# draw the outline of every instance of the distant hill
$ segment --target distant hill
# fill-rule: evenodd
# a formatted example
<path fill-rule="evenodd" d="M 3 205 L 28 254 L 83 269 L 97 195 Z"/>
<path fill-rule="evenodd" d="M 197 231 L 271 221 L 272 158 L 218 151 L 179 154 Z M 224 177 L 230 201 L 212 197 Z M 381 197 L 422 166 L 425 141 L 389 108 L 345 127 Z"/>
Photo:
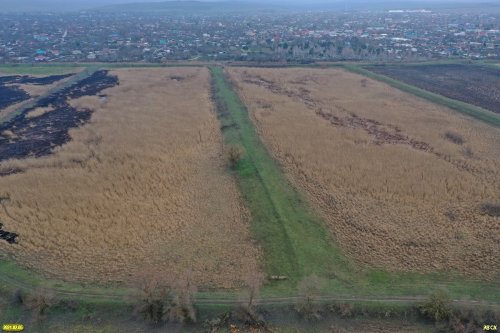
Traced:
<path fill-rule="evenodd" d="M 83 10 L 93 8 L 107 4 L 116 4 L 126 2 L 128 0 L 0 0 L 0 13 L 5 12 L 59 12 Z"/>
<path fill-rule="evenodd" d="M 420 9 L 424 8 L 437 10 L 442 9 L 461 9 L 470 8 L 479 9 L 500 7 L 497 1 L 467 0 L 410 0 L 406 1 L 394 0 L 313 0 L 309 1 L 299 0 L 285 0 L 281 1 L 271 0 L 243 0 L 199 1 L 192 0 L 178 1 L 173 1 L 151 2 L 140 2 L 111 5 L 96 8 L 96 10 L 107 12 L 124 12 L 157 13 L 176 15 L 201 14 L 209 15 L 214 14 L 243 13 L 253 13 L 294 12 L 308 10 L 376 10 L 399 9 Z"/>
<path fill-rule="evenodd" d="M 152 2 L 128 3 L 104 6 L 95 9 L 95 10 L 107 12 L 132 12 L 159 13 L 176 15 L 197 14 L 219 14 L 241 12 L 250 13 L 248 12 L 279 11 L 284 10 L 291 7 L 277 4 L 270 4 L 233 1 L 210 2 L 192 1 L 165 1 L 163 2 Z"/>
<path fill-rule="evenodd" d="M 459 8 L 473 8 L 477 9 L 494 8 L 500 8 L 499 0 L 410 0 L 406 1 L 394 0 L 313 0 L 309 1 L 301 0 L 229 0 L 213 1 L 203 0 L 199 1 L 189 0 L 185 1 L 143 0 L 0 0 L 0 13 L 19 12 L 67 12 L 85 10 L 92 10 L 104 12 L 128 12 L 172 14 L 170 15 L 202 14 L 210 15 L 232 13 L 268 13 L 290 11 L 317 10 L 370 10 L 424 8 L 436 9 Z"/>

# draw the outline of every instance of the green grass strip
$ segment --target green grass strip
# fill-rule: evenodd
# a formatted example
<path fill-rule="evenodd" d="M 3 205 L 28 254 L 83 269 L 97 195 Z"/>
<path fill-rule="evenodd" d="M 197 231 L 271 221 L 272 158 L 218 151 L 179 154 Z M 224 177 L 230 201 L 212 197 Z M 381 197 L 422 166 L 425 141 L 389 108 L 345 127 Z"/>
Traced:
<path fill-rule="evenodd" d="M 391 86 L 403 91 L 425 99 L 437 104 L 442 105 L 490 125 L 500 127 L 500 116 L 494 113 L 479 107 L 463 102 L 445 97 L 441 95 L 430 92 L 402 82 L 386 76 L 372 72 L 357 65 L 343 65 L 344 68 L 354 73 L 360 74 L 385 83 Z"/>
<path fill-rule="evenodd" d="M 33 75 L 51 75 L 64 74 L 74 72 L 77 68 L 86 67 L 85 65 L 73 64 L 53 64 L 55 65 L 47 64 L 2 64 L 0 67 L 0 73 L 3 74 Z"/>
<path fill-rule="evenodd" d="M 268 274 L 286 276 L 291 280 L 297 282 L 301 277 L 313 274 L 328 276 L 336 266 L 345 265 L 344 259 L 333 243 L 321 220 L 313 214 L 301 196 L 286 179 L 282 170 L 261 142 L 246 109 L 235 92 L 225 78 L 222 67 L 210 67 L 214 82 L 215 98 L 219 105 L 218 110 L 226 145 L 238 145 L 244 148 L 245 153 L 235 168 L 236 176 L 242 193 L 252 216 L 252 232 L 263 248 L 265 256 L 265 269 Z"/>

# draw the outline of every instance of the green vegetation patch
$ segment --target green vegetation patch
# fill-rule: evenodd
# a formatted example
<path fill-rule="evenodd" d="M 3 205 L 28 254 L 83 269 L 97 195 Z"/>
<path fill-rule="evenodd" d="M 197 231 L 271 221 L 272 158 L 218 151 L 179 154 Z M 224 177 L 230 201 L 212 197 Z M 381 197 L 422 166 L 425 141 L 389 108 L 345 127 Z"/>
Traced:
<path fill-rule="evenodd" d="M 211 67 L 214 83 L 214 95 L 217 102 L 217 110 L 227 146 L 235 145 L 243 147 L 243 154 L 234 168 L 240 188 L 253 219 L 251 227 L 254 235 L 260 242 L 265 254 L 265 270 L 271 276 L 285 276 L 289 281 L 296 282 L 302 277 L 314 274 L 325 277 L 330 276 L 337 267 L 346 265 L 345 259 L 334 246 L 324 225 L 309 209 L 301 196 L 286 179 L 280 167 L 262 144 L 246 109 L 224 76 L 223 69 L 219 67 Z"/>
<path fill-rule="evenodd" d="M 0 65 L 0 75 L 4 74 L 5 75 L 54 75 L 71 73 L 76 71 L 85 66 L 86 65 L 70 64 L 46 65 L 18 64 L 13 64 L 11 65 Z"/>

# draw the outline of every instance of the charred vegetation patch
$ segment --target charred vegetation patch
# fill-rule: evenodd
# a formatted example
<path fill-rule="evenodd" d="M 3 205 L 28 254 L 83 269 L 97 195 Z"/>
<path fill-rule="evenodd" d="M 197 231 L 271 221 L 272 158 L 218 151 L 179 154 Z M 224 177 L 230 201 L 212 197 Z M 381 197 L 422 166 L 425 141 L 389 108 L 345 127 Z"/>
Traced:
<path fill-rule="evenodd" d="M 69 132 L 71 128 L 77 127 L 89 121 L 93 111 L 89 109 L 77 109 L 69 104 L 68 99 L 96 95 L 105 89 L 115 86 L 119 79 L 115 76 L 109 76 L 107 70 L 101 70 L 78 82 L 59 91 L 41 99 L 33 106 L 27 109 L 11 120 L 0 125 L 0 133 L 9 132 L 10 136 L 0 136 L 0 161 L 13 158 L 40 157 L 50 154 L 54 147 L 60 146 L 70 140 Z M 27 114 L 38 108 L 45 108 L 50 106 L 53 110 L 36 117 L 28 117 Z"/>
<path fill-rule="evenodd" d="M 26 75 L 21 76 L 21 75 L 6 76 L 0 77 L 0 96 L 3 96 L 0 100 L 0 110 L 14 104 L 27 100 L 31 97 L 29 94 L 18 86 L 19 84 L 40 85 L 47 85 L 51 84 L 71 76 L 75 74 L 66 74 L 64 75 L 55 75 L 43 77 L 34 77 Z"/>
<path fill-rule="evenodd" d="M 16 86 L 4 86 L 0 85 L 0 96 L 2 96 L 0 100 L 0 109 L 3 109 L 9 106 L 29 99 L 30 97 L 28 93 Z"/>
<path fill-rule="evenodd" d="M 48 85 L 69 77 L 74 75 L 74 72 L 69 74 L 59 75 L 54 75 L 42 77 L 36 77 L 25 75 L 17 75 L 0 77 L 0 85 L 11 84 L 21 84 L 44 85 Z"/>
<path fill-rule="evenodd" d="M 375 120 L 359 117 L 356 115 L 351 113 L 349 116 L 342 118 L 329 114 L 320 109 L 315 112 L 316 114 L 327 120 L 329 120 L 332 125 L 351 128 L 359 128 L 365 130 L 366 132 L 374 137 L 374 144 L 378 145 L 387 144 L 402 144 L 407 145 L 415 149 L 428 152 L 432 152 L 433 150 L 429 144 L 425 142 L 416 140 L 407 136 L 396 126 L 388 124 L 383 124 Z"/>
<path fill-rule="evenodd" d="M 445 134 L 445 138 L 450 141 L 458 145 L 462 145 L 465 141 L 465 140 L 462 135 L 461 135 L 458 133 L 450 131 L 447 131 Z"/>
<path fill-rule="evenodd" d="M 4 224 L 0 223 L 0 239 L 7 241 L 10 244 L 16 244 L 17 242 L 17 240 L 18 234 L 11 232 L 10 232 L 3 230 L 3 225 Z"/>
<path fill-rule="evenodd" d="M 394 66 L 371 66 L 366 69 L 376 73 L 381 74 L 431 92 L 487 109 L 495 113 L 500 113 L 500 72 L 493 68 L 483 67 L 471 65 L 453 64 L 441 64 L 437 65 Z"/>
<path fill-rule="evenodd" d="M 185 77 L 176 75 L 171 75 L 173 76 L 169 76 L 169 79 L 174 81 L 178 81 L 178 82 L 186 80 L 185 79 Z"/>
<path fill-rule="evenodd" d="M 500 203 L 485 203 L 481 205 L 480 209 L 482 213 L 483 214 L 488 215 L 494 217 L 500 217 Z"/>

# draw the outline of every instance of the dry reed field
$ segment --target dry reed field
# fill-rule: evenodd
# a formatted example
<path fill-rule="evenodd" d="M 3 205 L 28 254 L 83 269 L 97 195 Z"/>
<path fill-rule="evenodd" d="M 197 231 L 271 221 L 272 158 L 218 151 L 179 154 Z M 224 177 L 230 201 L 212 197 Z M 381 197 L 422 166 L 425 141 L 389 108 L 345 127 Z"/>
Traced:
<path fill-rule="evenodd" d="M 500 259 L 498 252 L 500 229 L 498 213 L 491 205 L 500 204 L 500 130 L 457 114 L 452 111 L 397 90 L 385 84 L 338 69 L 283 69 L 229 68 L 227 73 L 238 89 L 265 144 L 280 162 L 294 185 L 305 190 L 307 198 L 324 216 L 336 240 L 348 256 L 368 264 L 393 270 L 428 272 L 433 271 L 457 271 L 485 279 L 492 278 L 499 273 Z"/>
<path fill-rule="evenodd" d="M 102 91 L 107 96 L 86 96 L 70 101 L 73 107 L 95 109 L 89 124 L 70 130 L 71 141 L 57 149 L 55 153 L 43 158 L 5 161 L 3 167 L 21 168 L 24 172 L 0 178 L 0 195 L 11 197 L 6 204 L 7 212 L 0 208 L 0 219 L 7 229 L 19 234 L 19 244 L 13 246 L 1 241 L 0 253 L 7 253 L 22 265 L 48 276 L 66 280 L 103 283 L 120 282 L 131 283 L 147 274 L 155 275 L 170 284 L 187 271 L 191 271 L 194 281 L 201 287 L 217 287 L 228 288 L 240 285 L 245 278 L 258 270 L 260 251 L 251 240 L 248 228 L 249 219 L 232 176 L 227 171 L 223 151 L 222 138 L 209 94 L 209 71 L 204 68 L 153 68 L 149 69 L 123 69 L 111 71 L 109 75 L 118 75 L 119 85 Z"/>

